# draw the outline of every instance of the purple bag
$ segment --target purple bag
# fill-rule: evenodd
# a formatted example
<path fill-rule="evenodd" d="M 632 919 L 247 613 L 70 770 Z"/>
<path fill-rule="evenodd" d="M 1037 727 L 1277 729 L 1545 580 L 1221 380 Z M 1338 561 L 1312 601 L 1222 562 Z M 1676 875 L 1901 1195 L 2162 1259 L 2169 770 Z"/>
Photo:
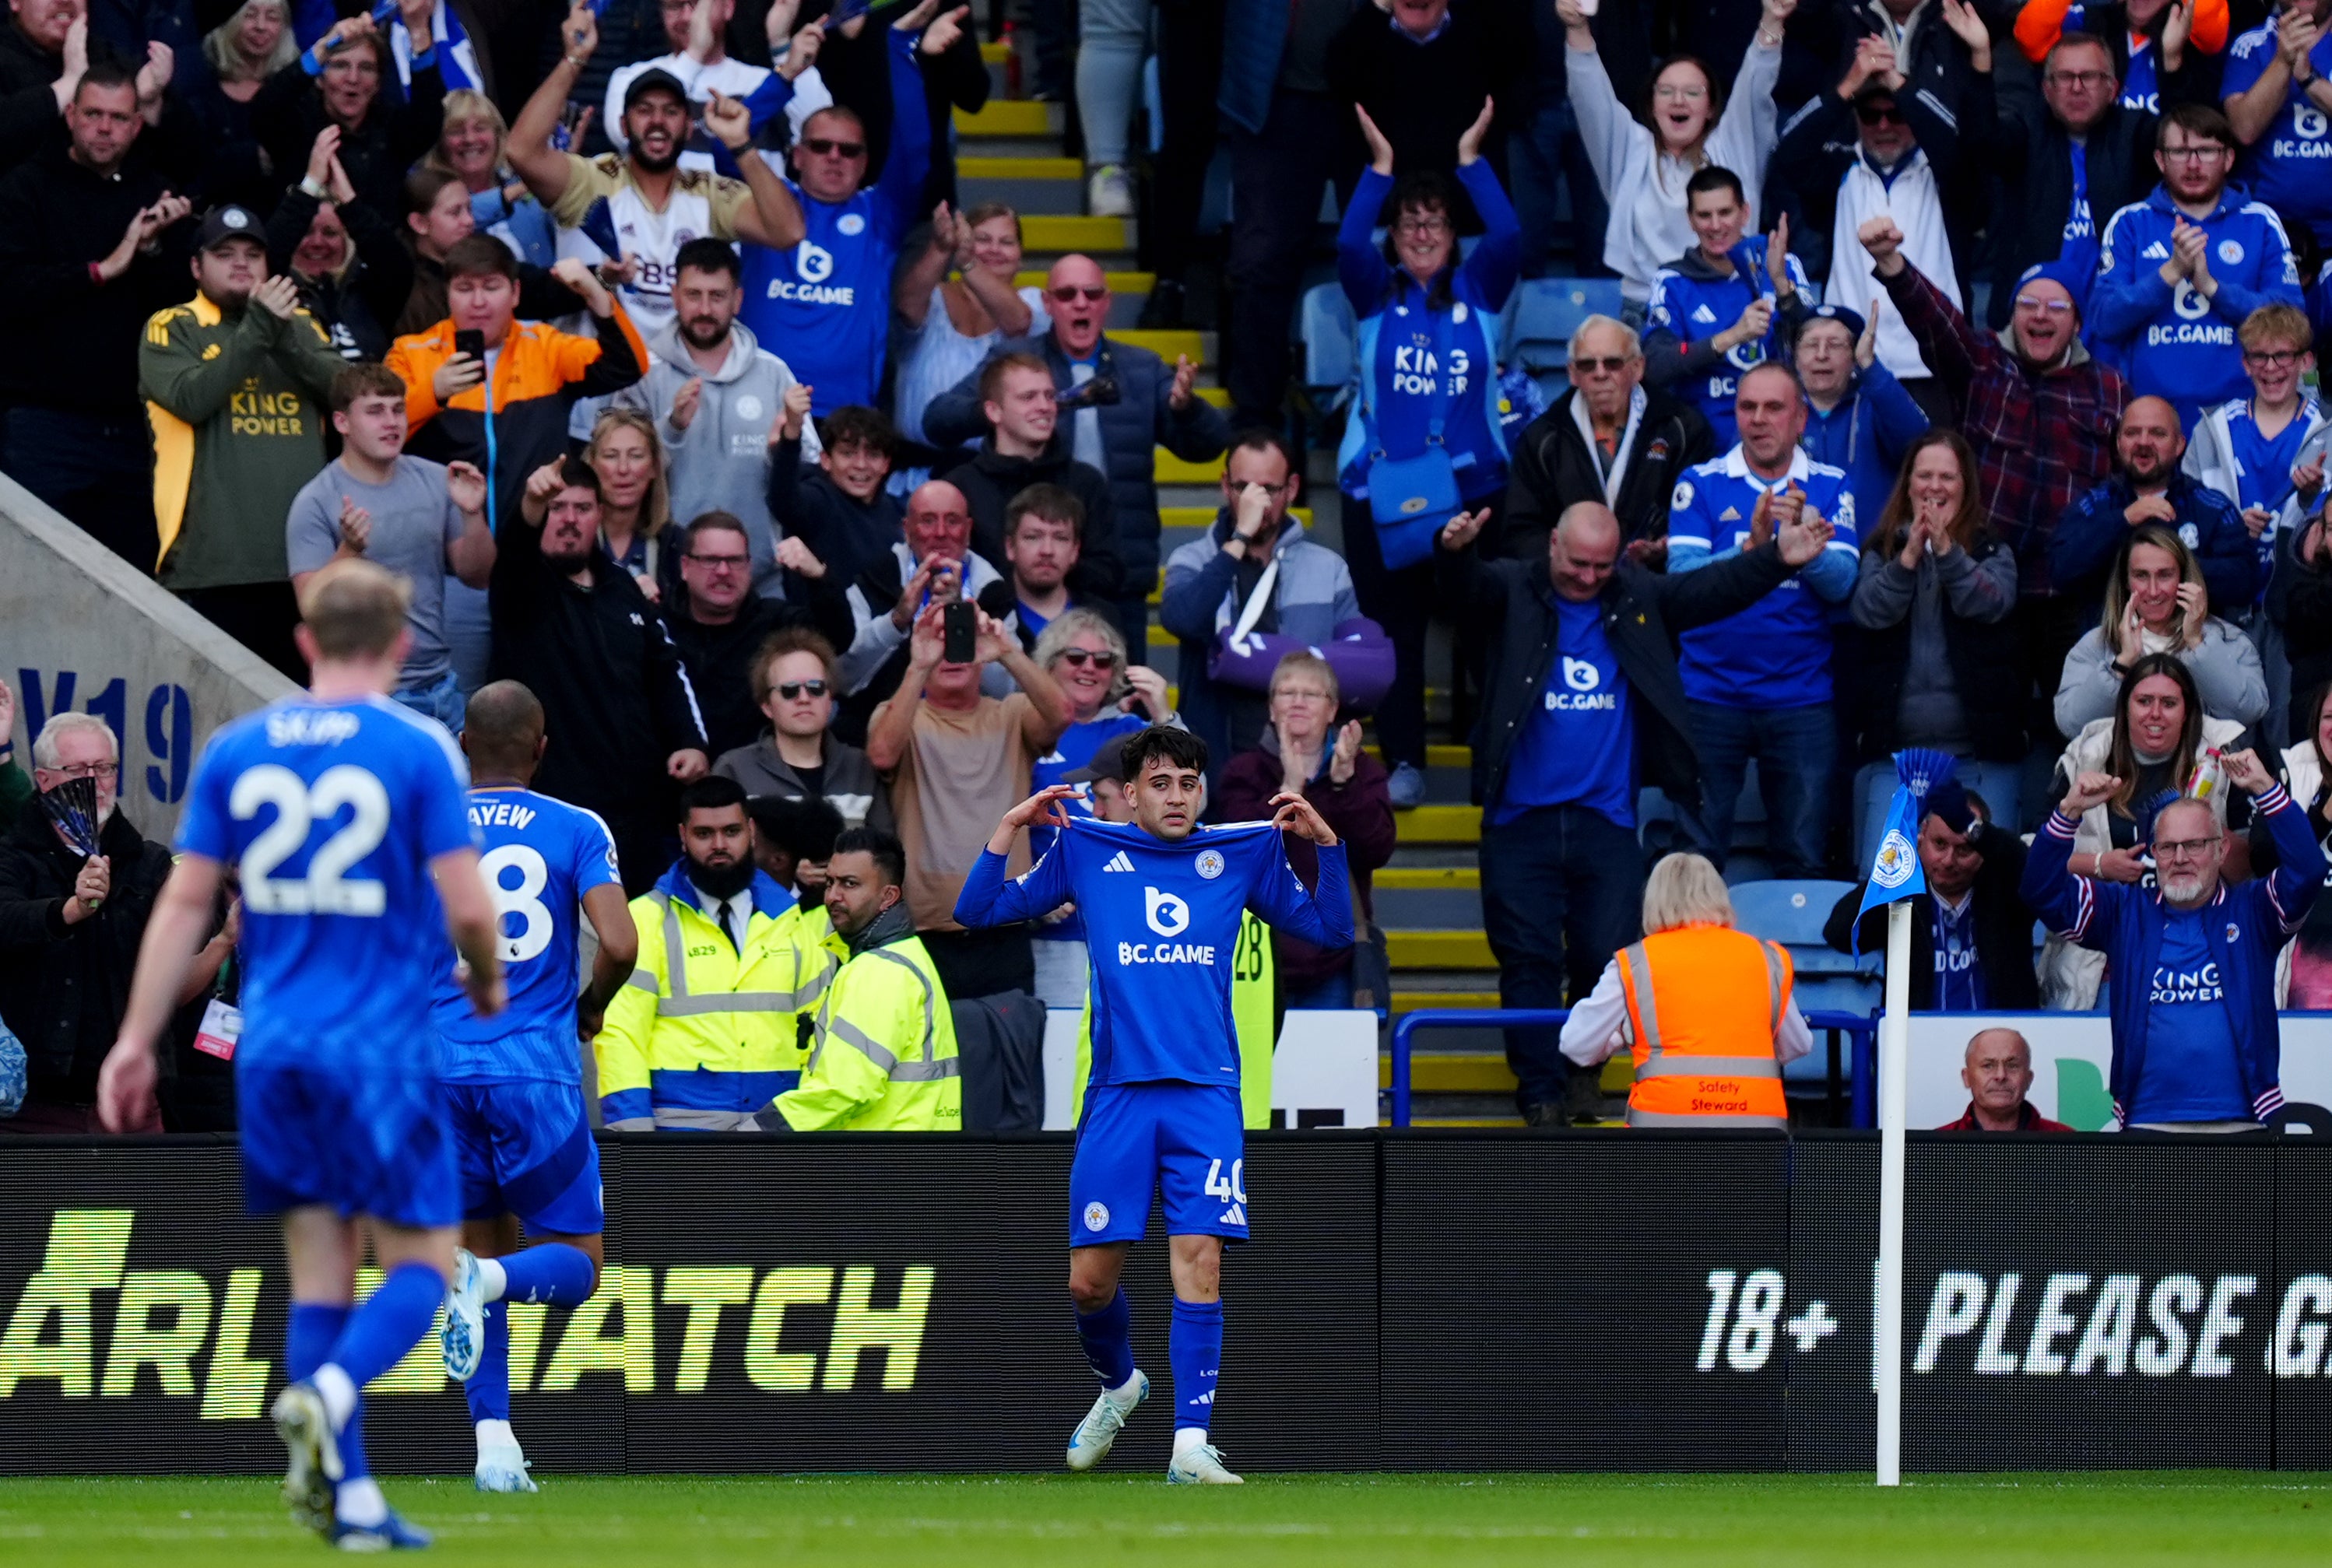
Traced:
<path fill-rule="evenodd" d="M 1314 645 L 1287 635 L 1228 628 L 1218 632 L 1209 658 L 1208 673 L 1210 679 L 1247 690 L 1266 694 L 1280 660 L 1291 652 L 1308 651 L 1324 658 L 1336 675 L 1344 710 L 1357 714 L 1373 713 L 1394 680 L 1395 653 L 1391 640 L 1373 621 L 1362 616 L 1339 622 L 1329 641 Z"/>

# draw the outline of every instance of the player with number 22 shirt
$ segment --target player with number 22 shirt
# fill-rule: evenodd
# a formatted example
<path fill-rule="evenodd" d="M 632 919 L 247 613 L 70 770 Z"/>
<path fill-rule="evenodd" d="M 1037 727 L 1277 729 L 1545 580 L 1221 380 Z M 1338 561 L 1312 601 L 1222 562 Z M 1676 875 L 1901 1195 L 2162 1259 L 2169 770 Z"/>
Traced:
<path fill-rule="evenodd" d="M 1071 1278 L 1080 1341 L 1104 1390 L 1070 1440 L 1067 1466 L 1084 1471 L 1100 1461 L 1149 1388 L 1133 1363 L 1128 1301 L 1119 1283 L 1129 1244 L 1143 1236 L 1153 1192 L 1161 1193 L 1175 1297 L 1169 1340 L 1177 1405 L 1170 1482 L 1238 1483 L 1209 1440 L 1224 1334 L 1219 1275 L 1223 1240 L 1247 1239 L 1238 1051 L 1228 995 L 1242 910 L 1327 948 L 1353 942 L 1344 852 L 1333 832 L 1299 794 L 1276 795 L 1272 822 L 1200 827 L 1205 745 L 1186 732 L 1159 726 L 1127 739 L 1123 754 L 1136 822 L 1123 826 L 1070 815 L 1060 803 L 1075 786 L 1052 785 L 1007 813 L 968 876 L 954 915 L 970 928 L 1034 919 L 1073 901 L 1085 920 L 1093 969 L 1092 1073 L 1071 1174 Z M 1006 880 L 1006 858 L 1020 831 L 1041 822 L 1062 830 L 1053 848 L 1021 878 Z M 1283 829 L 1320 845 L 1318 887 L 1307 892 L 1282 849 Z"/>
<path fill-rule="evenodd" d="M 296 638 L 312 670 L 311 690 L 223 726 L 198 760 L 178 833 L 181 854 L 149 919 L 119 1036 L 100 1076 L 100 1110 L 110 1129 L 129 1124 L 153 1088 L 155 1051 L 229 865 L 242 873 L 243 1030 L 234 1063 L 242 1165 L 249 1211 L 282 1215 L 292 1289 L 284 1363 L 291 1380 L 272 1408 L 290 1456 L 283 1490 L 297 1516 L 346 1549 L 378 1550 L 428 1544 L 388 1509 L 364 1461 L 361 1390 L 399 1363 L 430 1329 L 452 1270 L 462 1202 L 430 1009 L 432 989 L 460 952 L 469 1005 L 489 1016 L 505 1003 L 494 921 L 464 802 L 463 761 L 443 727 L 390 701 L 408 645 L 409 584 L 375 564 L 353 559 L 327 565 L 306 585 Z M 368 1236 L 386 1277 L 360 1307 L 353 1305 L 356 1270 Z"/>

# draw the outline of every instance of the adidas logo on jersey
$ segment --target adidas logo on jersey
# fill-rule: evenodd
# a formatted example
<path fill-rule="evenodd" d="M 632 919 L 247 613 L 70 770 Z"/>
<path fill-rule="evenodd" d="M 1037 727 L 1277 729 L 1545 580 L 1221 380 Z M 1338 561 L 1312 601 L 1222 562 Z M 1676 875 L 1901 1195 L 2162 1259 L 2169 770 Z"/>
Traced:
<path fill-rule="evenodd" d="M 1103 869 L 1106 872 L 1132 872 L 1136 870 L 1126 852 L 1121 850 L 1107 861 Z"/>
<path fill-rule="evenodd" d="M 1714 324 L 1716 318 L 1706 304 L 1698 304 L 1690 314 L 1692 321 L 1703 324 Z"/>
<path fill-rule="evenodd" d="M 1244 1212 L 1243 1204 L 1235 1203 L 1219 1216 L 1219 1223 L 1228 1224 L 1246 1225 L 1247 1221 Z"/>
<path fill-rule="evenodd" d="M 2141 251 L 2141 260 L 2157 261 L 2166 261 L 2169 255 L 2168 249 L 2159 241 L 2155 241 Z"/>

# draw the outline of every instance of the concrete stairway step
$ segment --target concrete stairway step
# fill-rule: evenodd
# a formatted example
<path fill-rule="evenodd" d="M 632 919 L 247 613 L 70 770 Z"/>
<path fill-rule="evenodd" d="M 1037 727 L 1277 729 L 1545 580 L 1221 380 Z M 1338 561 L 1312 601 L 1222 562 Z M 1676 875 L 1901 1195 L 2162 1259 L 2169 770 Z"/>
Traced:
<path fill-rule="evenodd" d="M 1058 138 L 1065 129 L 1065 105 L 1027 100 L 992 98 L 981 109 L 970 113 L 959 109 L 953 111 L 953 123 L 959 138 L 972 138 L 990 137 Z"/>
<path fill-rule="evenodd" d="M 1398 839 L 1401 844 L 1472 844 L 1479 842 L 1481 810 L 1474 805 L 1429 804 L 1396 813 Z"/>
<path fill-rule="evenodd" d="M 1058 214 L 1036 214 L 1022 220 L 1024 247 L 1032 258 L 1052 259 L 1071 252 L 1101 257 L 1133 252 L 1135 247 L 1133 221 L 1121 218 Z"/>
<path fill-rule="evenodd" d="M 1478 930 L 1390 930 L 1386 933 L 1391 966 L 1396 972 L 1412 968 L 1469 970 L 1495 970 L 1496 966 L 1486 936 Z"/>

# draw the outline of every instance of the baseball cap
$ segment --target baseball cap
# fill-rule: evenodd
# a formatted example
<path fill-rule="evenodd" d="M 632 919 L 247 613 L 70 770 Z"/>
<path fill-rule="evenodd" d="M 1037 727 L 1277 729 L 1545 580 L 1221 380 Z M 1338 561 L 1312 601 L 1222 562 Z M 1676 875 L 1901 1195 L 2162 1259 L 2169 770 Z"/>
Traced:
<path fill-rule="evenodd" d="M 1818 320 L 1834 321 L 1847 328 L 1852 337 L 1859 339 L 1868 326 L 1866 318 L 1860 314 L 1842 305 L 1827 303 L 1813 308 L 1799 325 L 1798 330 L 1802 334 L 1807 325 Z"/>
<path fill-rule="evenodd" d="M 1126 781 L 1124 753 L 1129 736 L 1121 735 L 1109 739 L 1097 747 L 1085 766 L 1063 774 L 1062 783 L 1082 784 L 1108 780 L 1123 784 Z"/>
<path fill-rule="evenodd" d="M 626 87 L 623 101 L 624 110 L 627 112 L 642 96 L 650 91 L 661 90 L 668 93 L 684 107 L 690 104 L 689 94 L 681 81 L 671 71 L 659 68 L 651 68 L 636 74 Z"/>
<path fill-rule="evenodd" d="M 214 209 L 203 218 L 197 233 L 196 250 L 206 253 L 231 238 L 243 237 L 265 246 L 265 235 L 259 219 L 249 210 L 233 203 Z"/>

